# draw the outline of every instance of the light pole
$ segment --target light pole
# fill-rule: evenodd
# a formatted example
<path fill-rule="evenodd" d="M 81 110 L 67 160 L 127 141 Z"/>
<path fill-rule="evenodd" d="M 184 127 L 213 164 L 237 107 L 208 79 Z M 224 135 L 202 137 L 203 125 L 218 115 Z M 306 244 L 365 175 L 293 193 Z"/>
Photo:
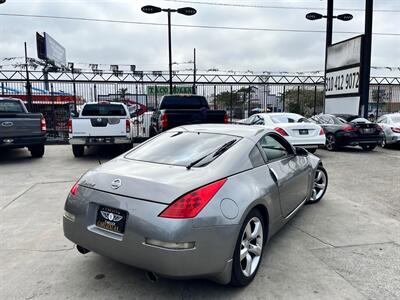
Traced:
<path fill-rule="evenodd" d="M 176 12 L 187 16 L 191 16 L 195 14 L 196 14 L 197 11 L 193 8 L 189 7 L 185 7 L 177 9 L 169 9 L 171 8 L 164 9 L 155 6 L 147 5 L 148 6 L 144 6 L 140 9 L 145 13 L 152 14 L 162 12 L 167 12 L 168 16 L 168 37 L 169 59 L 169 77 L 170 93 L 171 95 L 173 90 L 172 77 L 172 52 L 171 31 L 171 13 Z"/>
<path fill-rule="evenodd" d="M 6 0 L 0 0 L 0 4 L 2 4 L 6 2 Z"/>
<path fill-rule="evenodd" d="M 323 15 L 319 13 L 313 12 L 307 14 L 306 17 L 307 19 L 312 21 L 317 20 L 324 18 L 327 18 L 326 33 L 325 58 L 325 71 L 324 76 L 326 82 L 326 73 L 327 59 L 328 47 L 332 45 L 333 23 L 333 19 L 337 19 L 343 21 L 349 21 L 353 19 L 353 15 L 349 14 L 342 14 L 335 16 L 333 14 L 334 4 L 334 0 L 327 0 L 327 15 Z"/>

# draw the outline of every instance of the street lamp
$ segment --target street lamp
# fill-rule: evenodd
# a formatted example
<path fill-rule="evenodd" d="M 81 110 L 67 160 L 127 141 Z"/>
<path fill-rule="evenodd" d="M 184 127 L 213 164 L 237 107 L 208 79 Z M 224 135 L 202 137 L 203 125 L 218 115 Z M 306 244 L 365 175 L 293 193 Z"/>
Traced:
<path fill-rule="evenodd" d="M 2 4 L 6 2 L 6 0 L 0 0 L 0 4 Z"/>
<path fill-rule="evenodd" d="M 146 5 L 148 6 L 143 6 L 141 9 L 144 13 L 151 14 L 162 12 L 167 12 L 168 14 L 168 34 L 169 56 L 169 76 L 170 94 L 172 94 L 173 87 L 172 80 L 172 52 L 171 31 L 171 13 L 174 12 L 188 16 L 191 16 L 197 13 L 196 9 L 189 7 L 185 7 L 177 9 L 162 9 L 162 8 L 150 5 Z"/>

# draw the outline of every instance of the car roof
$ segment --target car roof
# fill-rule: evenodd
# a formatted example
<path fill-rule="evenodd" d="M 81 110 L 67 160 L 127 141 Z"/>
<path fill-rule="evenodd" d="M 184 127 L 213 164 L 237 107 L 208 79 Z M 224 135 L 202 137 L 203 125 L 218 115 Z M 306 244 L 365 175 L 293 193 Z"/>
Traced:
<path fill-rule="evenodd" d="M 259 113 L 255 115 L 269 116 L 271 117 L 276 116 L 298 116 L 303 117 L 299 114 L 293 113 L 280 112 L 282 113 Z"/>
<path fill-rule="evenodd" d="M 200 132 L 207 132 L 211 133 L 220 134 L 232 135 L 246 138 L 257 139 L 257 137 L 264 134 L 268 132 L 275 132 L 272 130 L 268 129 L 263 126 L 254 125 L 250 126 L 248 125 L 226 124 L 200 124 L 196 125 L 186 125 L 178 127 L 171 129 L 171 131 L 177 131 Z"/>
<path fill-rule="evenodd" d="M 0 101 L 4 100 L 11 101 L 17 101 L 21 102 L 22 100 L 17 98 L 5 97 L 0 97 Z"/>

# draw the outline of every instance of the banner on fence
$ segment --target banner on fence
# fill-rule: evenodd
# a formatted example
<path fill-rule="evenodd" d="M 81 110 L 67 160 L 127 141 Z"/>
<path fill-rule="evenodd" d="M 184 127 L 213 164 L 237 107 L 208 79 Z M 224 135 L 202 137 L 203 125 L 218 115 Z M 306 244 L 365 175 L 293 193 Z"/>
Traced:
<path fill-rule="evenodd" d="M 154 94 L 161 95 L 170 94 L 170 90 L 169 86 L 147 86 L 147 94 L 150 95 L 156 95 Z M 192 87 L 190 86 L 174 86 L 172 92 L 174 94 L 191 94 L 192 92 Z"/>

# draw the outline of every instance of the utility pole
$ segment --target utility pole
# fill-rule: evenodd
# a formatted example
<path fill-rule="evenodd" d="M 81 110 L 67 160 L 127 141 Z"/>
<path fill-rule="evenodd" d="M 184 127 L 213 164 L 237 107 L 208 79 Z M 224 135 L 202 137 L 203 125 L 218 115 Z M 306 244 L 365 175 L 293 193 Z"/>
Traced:
<path fill-rule="evenodd" d="M 361 105 L 361 109 L 360 113 L 364 118 L 368 118 L 369 94 L 370 73 L 371 61 L 372 36 L 373 18 L 373 0 L 366 0 L 365 15 L 365 28 L 364 45 L 362 53 L 361 74 L 361 97 L 360 101 Z"/>
<path fill-rule="evenodd" d="M 196 91 L 196 48 L 194 48 L 193 57 L 193 88 L 192 92 L 193 94 L 197 94 Z"/>
<path fill-rule="evenodd" d="M 169 78 L 170 94 L 173 94 L 173 85 L 172 80 L 173 82 L 172 76 L 173 78 L 172 71 L 172 50 L 171 31 L 171 10 L 169 9 L 167 10 L 168 16 L 168 35 L 169 53 Z"/>
<path fill-rule="evenodd" d="M 27 50 L 27 44 L 25 41 L 24 45 L 25 53 L 25 59 L 26 77 L 26 92 L 28 103 L 29 111 L 32 111 L 32 98 L 31 89 L 31 85 L 29 77 L 28 59 Z"/>

